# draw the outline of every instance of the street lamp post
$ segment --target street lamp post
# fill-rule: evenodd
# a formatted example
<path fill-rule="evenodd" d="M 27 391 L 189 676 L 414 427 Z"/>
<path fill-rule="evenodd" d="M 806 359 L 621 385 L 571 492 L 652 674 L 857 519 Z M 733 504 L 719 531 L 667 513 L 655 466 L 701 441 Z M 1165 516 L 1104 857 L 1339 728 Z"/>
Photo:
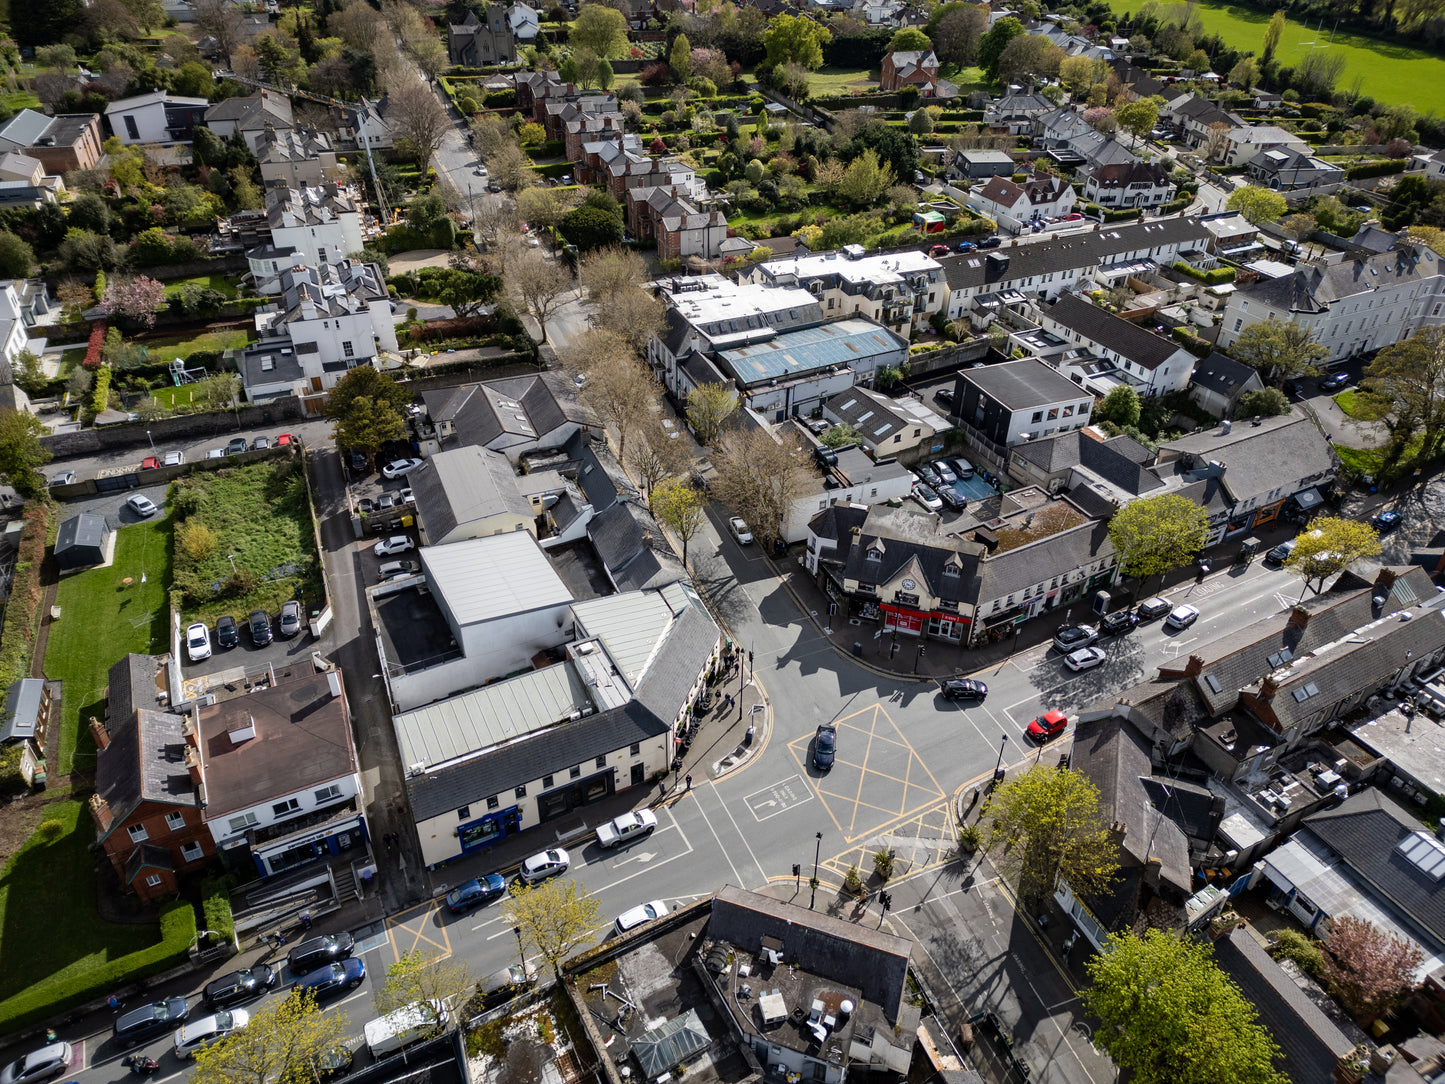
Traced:
<path fill-rule="evenodd" d="M 527 964 L 522 937 L 522 929 L 520 925 L 515 925 L 512 930 L 516 936 L 519 950 L 519 954 L 524 980 L 527 972 Z"/>
<path fill-rule="evenodd" d="M 147 428 L 146 433 L 147 437 L 153 452 L 156 450 L 152 436 L 151 431 Z"/>
<path fill-rule="evenodd" d="M 821 831 L 815 832 L 815 857 L 814 872 L 811 884 L 810 909 L 813 909 L 816 898 L 816 890 L 818 882 L 818 868 L 822 835 Z"/>
<path fill-rule="evenodd" d="M 1002 771 L 1002 761 L 1007 743 L 1009 739 L 1007 733 L 1001 733 L 1001 742 L 998 759 L 995 770 L 994 777 L 995 783 L 1000 778 Z"/>

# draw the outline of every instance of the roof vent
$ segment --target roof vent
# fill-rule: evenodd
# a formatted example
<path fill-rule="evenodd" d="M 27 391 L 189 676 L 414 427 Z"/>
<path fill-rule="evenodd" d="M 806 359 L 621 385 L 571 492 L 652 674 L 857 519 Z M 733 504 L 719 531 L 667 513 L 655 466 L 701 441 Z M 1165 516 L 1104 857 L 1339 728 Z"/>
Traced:
<path fill-rule="evenodd" d="M 240 745 L 256 736 L 256 729 L 253 716 L 248 713 L 246 721 L 233 726 L 227 733 L 233 745 Z"/>

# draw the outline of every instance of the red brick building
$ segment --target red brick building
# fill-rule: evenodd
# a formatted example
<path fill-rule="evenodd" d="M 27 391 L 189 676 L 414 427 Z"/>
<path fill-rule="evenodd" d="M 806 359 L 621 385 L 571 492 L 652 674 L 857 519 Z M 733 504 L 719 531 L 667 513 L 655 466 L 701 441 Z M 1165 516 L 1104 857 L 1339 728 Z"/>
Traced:
<path fill-rule="evenodd" d="M 882 60 L 880 87 L 885 92 L 895 92 L 907 86 L 916 86 L 924 97 L 932 97 L 936 92 L 939 75 L 939 61 L 932 50 L 922 51 L 889 52 Z"/>

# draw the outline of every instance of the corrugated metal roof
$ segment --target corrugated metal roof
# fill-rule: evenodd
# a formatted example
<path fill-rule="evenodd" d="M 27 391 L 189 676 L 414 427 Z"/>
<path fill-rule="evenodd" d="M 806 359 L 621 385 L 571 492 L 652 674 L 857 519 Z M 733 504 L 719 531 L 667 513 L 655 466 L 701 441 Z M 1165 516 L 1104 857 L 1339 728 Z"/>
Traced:
<path fill-rule="evenodd" d="M 661 593 L 653 591 L 637 591 L 579 602 L 571 608 L 578 625 L 578 639 L 593 637 L 599 638 L 631 687 L 635 688 L 640 677 L 674 619 L 673 611 Z"/>
<path fill-rule="evenodd" d="M 420 549 L 420 556 L 439 598 L 461 627 L 501 616 L 540 609 L 571 601 L 572 595 L 528 532 L 519 531 Z"/>
<path fill-rule="evenodd" d="M 593 707 L 587 688 L 570 664 L 557 664 L 395 716 L 394 721 L 403 765 L 422 763 L 433 766 L 491 748 L 566 720 L 573 714 Z"/>
<path fill-rule="evenodd" d="M 796 375 L 832 365 L 853 365 L 863 358 L 907 349 L 907 341 L 866 319 L 846 319 L 823 325 L 783 332 L 763 342 L 719 352 L 720 356 L 744 383 Z"/>

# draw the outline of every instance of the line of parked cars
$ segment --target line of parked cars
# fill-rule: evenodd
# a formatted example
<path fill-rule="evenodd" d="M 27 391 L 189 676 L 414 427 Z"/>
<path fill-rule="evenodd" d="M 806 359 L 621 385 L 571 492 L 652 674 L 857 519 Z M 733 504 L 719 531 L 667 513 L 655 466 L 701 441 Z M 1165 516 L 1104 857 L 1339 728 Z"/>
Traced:
<path fill-rule="evenodd" d="M 911 489 L 912 497 L 929 511 L 940 512 L 945 505 L 951 509 L 957 510 L 966 507 L 966 499 L 960 496 L 952 486 L 958 481 L 971 479 L 975 473 L 975 467 L 968 461 L 960 456 L 917 465 L 913 469 L 915 480 Z"/>
<path fill-rule="evenodd" d="M 186 628 L 186 644 L 189 660 L 194 663 L 212 656 L 211 631 L 204 622 L 195 622 Z M 266 610 L 256 609 L 247 616 L 247 628 L 254 647 L 268 646 L 273 640 L 272 618 Z M 291 639 L 300 632 L 302 625 L 301 603 L 295 599 L 284 602 L 280 610 L 278 623 L 280 635 L 283 639 Z M 239 645 L 239 629 L 236 619 L 228 614 L 217 618 L 215 633 L 215 646 L 225 650 Z"/>

